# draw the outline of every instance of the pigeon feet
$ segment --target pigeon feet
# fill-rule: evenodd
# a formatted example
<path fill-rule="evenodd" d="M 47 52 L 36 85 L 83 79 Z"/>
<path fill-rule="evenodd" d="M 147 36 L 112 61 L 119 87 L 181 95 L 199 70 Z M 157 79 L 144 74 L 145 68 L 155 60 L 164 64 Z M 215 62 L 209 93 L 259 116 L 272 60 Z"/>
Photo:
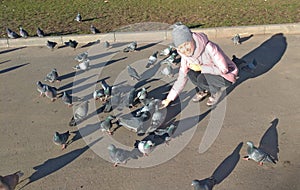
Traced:
<path fill-rule="evenodd" d="M 259 162 L 259 165 L 262 166 L 263 166 L 263 162 Z"/>
<path fill-rule="evenodd" d="M 248 158 L 250 157 L 247 156 L 243 157 L 243 159 L 244 160 L 248 161 L 250 159 Z"/>
<path fill-rule="evenodd" d="M 62 150 L 66 149 L 66 144 L 63 144 L 62 146 Z"/>

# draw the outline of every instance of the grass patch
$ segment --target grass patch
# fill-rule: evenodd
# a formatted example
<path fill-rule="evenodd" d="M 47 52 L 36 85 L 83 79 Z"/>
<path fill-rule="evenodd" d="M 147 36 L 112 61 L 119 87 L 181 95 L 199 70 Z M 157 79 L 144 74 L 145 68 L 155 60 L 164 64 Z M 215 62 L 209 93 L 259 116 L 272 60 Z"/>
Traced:
<path fill-rule="evenodd" d="M 279 0 L 247 0 L 243 1 L 239 0 L 154 0 L 149 1 L 133 0 L 111 0 L 107 3 L 99 0 L 75 0 L 71 1 L 63 0 L 2 0 L 0 7 L 0 22 L 1 26 L 0 37 L 6 37 L 5 27 L 8 27 L 17 32 L 19 31 L 18 27 L 21 26 L 28 31 L 31 36 L 36 35 L 36 31 L 37 27 L 41 27 L 46 33 L 52 35 L 73 33 L 78 34 L 90 33 L 89 27 L 92 24 L 98 28 L 102 33 L 113 31 L 130 24 L 145 22 L 158 22 L 171 24 L 180 21 L 192 27 L 201 27 L 206 28 L 210 27 L 231 26 L 270 24 L 287 23 L 300 22 L 300 0 L 294 0 L 285 1 Z M 85 21 L 80 24 L 73 20 L 79 11 Z M 147 30 L 147 26 L 143 26 L 146 27 L 138 30 Z"/>

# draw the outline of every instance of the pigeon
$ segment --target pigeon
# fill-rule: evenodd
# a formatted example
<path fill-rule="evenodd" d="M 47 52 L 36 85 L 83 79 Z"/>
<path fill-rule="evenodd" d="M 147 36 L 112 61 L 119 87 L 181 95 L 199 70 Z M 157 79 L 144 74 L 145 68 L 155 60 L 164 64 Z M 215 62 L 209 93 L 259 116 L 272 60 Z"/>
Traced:
<path fill-rule="evenodd" d="M 107 41 L 105 41 L 104 44 L 104 48 L 108 49 L 110 47 L 110 43 Z"/>
<path fill-rule="evenodd" d="M 64 91 L 63 93 L 62 100 L 64 103 L 65 104 L 69 106 L 67 107 L 72 107 L 72 99 L 68 94 L 68 93 Z"/>
<path fill-rule="evenodd" d="M 85 117 L 86 117 L 88 113 L 88 109 L 89 107 L 88 105 L 89 101 L 85 101 L 81 103 L 75 110 L 72 118 L 71 119 L 70 123 L 69 121 L 69 126 L 76 126 L 77 124 L 78 123 L 85 119 Z"/>
<path fill-rule="evenodd" d="M 75 18 L 74 20 L 78 22 L 81 22 L 82 20 L 81 14 L 79 13 L 78 13 Z"/>
<path fill-rule="evenodd" d="M 41 30 L 38 26 L 37 31 L 37 36 L 40 37 L 44 37 L 45 35 L 43 31 L 44 30 Z"/>
<path fill-rule="evenodd" d="M 68 46 L 74 49 L 75 50 L 78 44 L 79 43 L 75 40 L 71 40 L 71 38 L 68 42 L 64 42 L 66 46 Z"/>
<path fill-rule="evenodd" d="M 155 106 L 155 110 L 153 114 L 152 115 L 151 121 L 151 125 L 146 132 L 146 133 L 150 133 L 155 131 L 155 130 L 161 126 L 165 118 L 167 111 L 166 109 L 159 109 L 160 107 L 160 103 L 156 103 Z"/>
<path fill-rule="evenodd" d="M 144 88 L 140 89 L 142 90 L 137 93 L 137 97 L 139 100 L 143 100 L 147 98 L 148 93 L 146 89 L 147 88 L 142 87 Z"/>
<path fill-rule="evenodd" d="M 26 30 L 24 30 L 21 26 L 20 28 L 20 36 L 24 38 L 27 38 L 29 36 Z"/>
<path fill-rule="evenodd" d="M 93 96 L 94 100 L 96 100 L 100 99 L 102 101 L 104 97 L 104 90 L 102 89 L 98 89 L 100 90 L 96 90 L 93 92 Z"/>
<path fill-rule="evenodd" d="M 57 145 L 58 145 L 62 146 L 62 150 L 64 150 L 66 148 L 68 139 L 70 135 L 69 131 L 66 132 L 61 134 L 57 132 L 54 133 L 53 138 L 53 142 Z"/>
<path fill-rule="evenodd" d="M 149 112 L 151 116 L 154 113 L 155 109 L 155 105 L 159 103 L 158 102 L 161 100 L 157 99 L 146 99 L 142 101 L 144 105 L 141 109 L 136 112 L 136 116 L 138 117 L 144 112 Z M 145 102 L 143 101 L 148 100 L 148 102 Z"/>
<path fill-rule="evenodd" d="M 114 164 L 115 167 L 117 167 L 119 163 L 126 164 L 127 162 L 130 158 L 137 159 L 137 156 L 132 152 L 134 151 L 129 151 L 114 147 L 116 146 L 112 144 L 111 143 L 108 147 L 109 153 L 110 158 Z"/>
<path fill-rule="evenodd" d="M 57 42 L 55 42 L 47 40 L 47 43 L 46 44 L 49 49 L 53 50 L 54 48 L 57 44 Z"/>
<path fill-rule="evenodd" d="M 177 128 L 177 126 L 173 124 L 170 125 L 170 126 L 164 129 L 156 129 L 154 132 L 155 135 L 164 137 L 166 144 L 168 144 L 168 143 L 171 139 L 172 136 Z"/>
<path fill-rule="evenodd" d="M 241 69 L 244 71 L 253 73 L 257 66 L 257 63 L 255 57 L 252 61 L 252 62 L 249 63 L 242 67 Z"/>
<path fill-rule="evenodd" d="M 16 172 L 12 174 L 4 176 L 0 176 L 0 189 L 3 190 L 14 190 L 18 183 L 19 183 L 19 179 L 24 175 L 24 173 L 20 171 Z"/>
<path fill-rule="evenodd" d="M 15 32 L 8 28 L 6 28 L 6 30 L 8 37 L 12 39 L 19 38 L 20 36 Z"/>
<path fill-rule="evenodd" d="M 171 52 L 173 47 L 172 46 L 168 46 L 168 47 L 162 50 L 161 51 L 159 54 L 161 56 L 166 56 L 170 55 Z"/>
<path fill-rule="evenodd" d="M 37 84 L 37 90 L 40 94 L 40 96 L 45 96 L 46 88 L 44 86 L 46 85 L 44 84 L 39 81 L 35 84 Z"/>
<path fill-rule="evenodd" d="M 77 71 L 80 70 L 85 71 L 89 69 L 89 65 L 90 61 L 91 60 L 87 59 L 77 65 L 72 68 Z"/>
<path fill-rule="evenodd" d="M 53 68 L 50 73 L 47 74 L 44 80 L 46 81 L 50 81 L 48 82 L 52 83 L 56 81 L 59 82 L 61 81 L 57 78 L 59 78 L 56 68 Z"/>
<path fill-rule="evenodd" d="M 45 91 L 46 98 L 47 96 L 53 103 L 57 98 L 57 91 L 55 87 L 47 86 L 49 85 L 44 85 Z"/>
<path fill-rule="evenodd" d="M 141 78 L 138 74 L 136 70 L 130 66 L 128 64 L 127 69 L 129 75 L 132 79 L 133 81 L 135 79 L 139 81 Z"/>
<path fill-rule="evenodd" d="M 236 45 L 240 44 L 240 38 L 239 34 L 236 34 L 231 40 L 233 41 L 234 45 Z"/>
<path fill-rule="evenodd" d="M 146 68 L 149 68 L 151 65 L 152 67 L 157 60 L 157 57 L 158 51 L 155 52 L 150 56 L 146 65 Z"/>
<path fill-rule="evenodd" d="M 161 61 L 161 64 L 170 64 L 174 62 L 177 55 L 174 51 L 170 56 L 165 59 Z"/>
<path fill-rule="evenodd" d="M 123 49 L 123 52 L 132 52 L 136 50 L 137 47 L 137 43 L 138 42 L 134 41 L 130 43 L 130 45 L 129 43 L 127 47 Z"/>
<path fill-rule="evenodd" d="M 88 57 L 88 53 L 86 50 L 85 52 L 78 54 L 75 58 L 75 60 L 79 62 L 79 63 L 85 61 Z"/>
<path fill-rule="evenodd" d="M 138 144 L 138 150 L 142 153 L 143 153 L 144 156 L 148 156 L 150 152 L 151 153 L 152 152 L 154 148 L 154 143 L 150 140 L 146 140 L 148 141 L 140 141 Z"/>
<path fill-rule="evenodd" d="M 100 33 L 100 31 L 93 25 L 91 25 L 90 28 L 91 33 L 94 34 Z"/>
<path fill-rule="evenodd" d="M 202 180 L 193 180 L 191 185 L 194 187 L 194 190 L 212 190 L 213 188 L 217 183 L 216 179 L 213 176 Z"/>
<path fill-rule="evenodd" d="M 110 113 L 108 112 L 112 111 L 112 105 L 110 100 L 105 102 L 103 112 L 106 113 Z"/>
<path fill-rule="evenodd" d="M 116 92 L 118 93 L 112 93 L 110 100 L 110 103 L 112 107 L 112 109 L 114 109 L 118 107 L 121 101 L 121 92 Z"/>
<path fill-rule="evenodd" d="M 144 113 L 143 111 L 139 117 L 133 117 L 131 114 L 131 117 L 119 117 L 118 120 L 119 125 L 124 126 L 124 127 L 137 133 L 138 134 L 143 134 L 145 133 L 147 129 L 150 125 L 151 120 L 150 119 L 151 115 L 150 112 L 145 111 Z"/>
<path fill-rule="evenodd" d="M 247 145 L 248 145 L 247 152 L 248 155 L 244 157 L 244 160 L 250 160 L 250 159 L 255 161 L 256 162 L 257 162 L 262 166 L 264 162 L 270 162 L 276 164 L 275 160 L 267 153 L 265 152 L 261 149 L 254 146 L 253 142 L 249 141 L 248 140 Z"/>
<path fill-rule="evenodd" d="M 161 73 L 166 76 L 171 77 L 173 77 L 173 69 L 171 65 L 169 63 L 166 67 L 161 70 Z"/>
<path fill-rule="evenodd" d="M 111 115 L 110 114 L 107 118 L 106 116 L 106 119 L 100 122 L 100 128 L 102 132 L 106 132 L 110 135 L 112 135 L 112 132 L 110 130 L 112 126 L 112 120 L 116 118 Z"/>
<path fill-rule="evenodd" d="M 134 102 L 136 91 L 136 89 L 135 88 L 131 88 L 129 92 L 125 95 L 124 100 L 124 102 L 126 107 L 130 108 L 134 107 Z"/>
<path fill-rule="evenodd" d="M 101 83 L 100 81 L 102 87 L 104 91 L 105 98 L 104 101 L 106 101 L 107 100 L 109 96 L 111 96 L 112 91 L 112 87 L 108 85 L 104 79 L 102 81 L 101 79 Z"/>

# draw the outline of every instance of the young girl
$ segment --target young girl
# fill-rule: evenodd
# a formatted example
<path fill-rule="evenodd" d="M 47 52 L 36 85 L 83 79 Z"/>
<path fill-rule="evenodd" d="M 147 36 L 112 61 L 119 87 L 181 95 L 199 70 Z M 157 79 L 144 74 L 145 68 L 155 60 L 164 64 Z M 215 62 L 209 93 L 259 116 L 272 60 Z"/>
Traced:
<path fill-rule="evenodd" d="M 182 24 L 175 24 L 172 33 L 173 42 L 177 51 L 181 57 L 181 64 L 178 77 L 166 99 L 162 101 L 162 107 L 167 107 L 172 100 L 173 102 L 180 92 L 181 92 L 189 78 L 196 87 L 197 94 L 191 99 L 195 102 L 198 102 L 202 100 L 210 94 L 207 102 L 207 106 L 213 106 L 218 102 L 224 90 L 235 82 L 238 72 L 237 66 L 229 59 L 218 45 L 208 40 L 207 36 L 203 33 L 192 33 L 188 27 Z"/>

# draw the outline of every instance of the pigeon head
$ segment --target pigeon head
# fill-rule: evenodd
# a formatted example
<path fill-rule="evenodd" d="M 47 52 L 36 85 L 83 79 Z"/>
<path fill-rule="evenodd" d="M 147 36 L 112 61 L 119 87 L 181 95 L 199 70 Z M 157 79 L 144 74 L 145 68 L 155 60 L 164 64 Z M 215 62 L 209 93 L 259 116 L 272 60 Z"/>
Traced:
<path fill-rule="evenodd" d="M 193 180 L 191 185 L 194 186 L 200 185 L 199 184 L 199 180 Z"/>
<path fill-rule="evenodd" d="M 248 141 L 247 144 L 249 147 L 254 147 L 254 143 L 252 141 Z"/>

